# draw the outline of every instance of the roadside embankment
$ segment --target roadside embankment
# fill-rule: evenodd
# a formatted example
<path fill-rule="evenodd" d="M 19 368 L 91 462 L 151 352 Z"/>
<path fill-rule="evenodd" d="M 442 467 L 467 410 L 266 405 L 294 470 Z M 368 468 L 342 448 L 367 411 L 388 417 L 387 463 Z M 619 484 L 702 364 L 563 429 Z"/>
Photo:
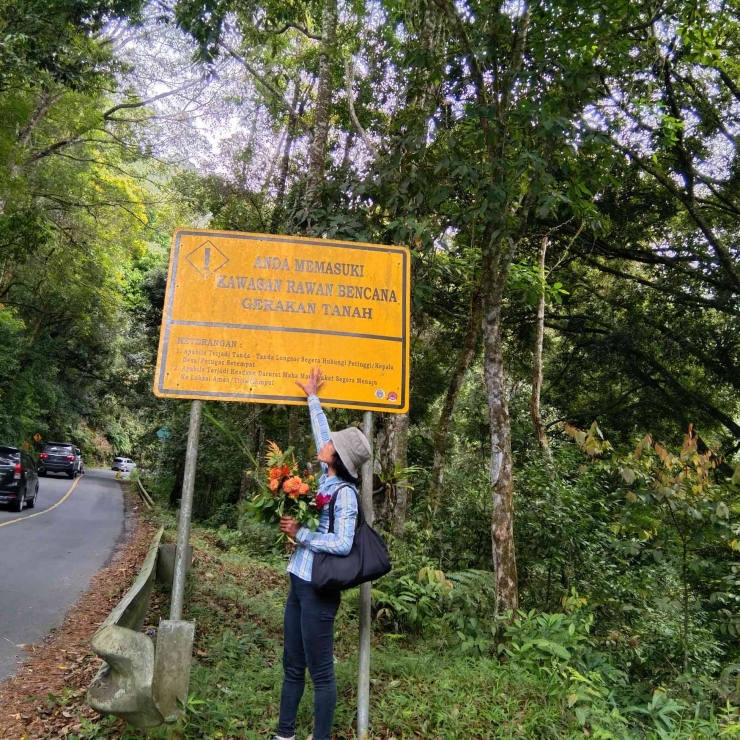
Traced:
<path fill-rule="evenodd" d="M 146 554 L 155 527 L 141 515 L 142 507 L 140 498 L 126 490 L 124 495 L 126 511 L 126 537 L 110 563 L 93 577 L 88 588 L 67 614 L 61 626 L 40 643 L 24 646 L 29 657 L 20 667 L 15 676 L 0 684 L 0 739 L 63 737 L 72 736 L 84 737 L 88 726 L 99 717 L 85 705 L 85 691 L 100 666 L 100 661 L 90 648 L 90 638 L 134 580 Z M 157 605 L 153 602 L 150 614 L 156 615 Z"/>

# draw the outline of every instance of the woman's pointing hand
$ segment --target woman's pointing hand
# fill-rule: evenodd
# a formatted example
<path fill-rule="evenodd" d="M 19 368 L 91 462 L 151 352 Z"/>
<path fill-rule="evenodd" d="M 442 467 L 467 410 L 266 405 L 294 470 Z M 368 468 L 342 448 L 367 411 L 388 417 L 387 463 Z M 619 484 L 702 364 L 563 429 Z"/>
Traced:
<path fill-rule="evenodd" d="M 317 395 L 318 391 L 323 384 L 323 380 L 321 368 L 318 367 L 314 369 L 312 368 L 309 374 L 308 380 L 304 383 L 297 380 L 296 383 L 304 392 L 308 396 Z"/>

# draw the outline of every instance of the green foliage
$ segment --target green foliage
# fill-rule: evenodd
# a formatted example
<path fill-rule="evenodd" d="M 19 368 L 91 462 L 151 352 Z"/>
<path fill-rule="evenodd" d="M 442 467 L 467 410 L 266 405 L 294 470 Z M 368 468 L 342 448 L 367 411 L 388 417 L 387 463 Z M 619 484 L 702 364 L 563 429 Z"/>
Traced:
<path fill-rule="evenodd" d="M 508 289 L 513 292 L 521 292 L 527 304 L 536 305 L 540 297 L 544 294 L 546 303 L 554 302 L 558 304 L 562 304 L 564 296 L 570 295 L 560 282 L 548 283 L 546 275 L 542 275 L 537 266 L 520 262 L 511 265 L 508 276 Z"/>
<path fill-rule="evenodd" d="M 51 82 L 60 83 L 76 89 L 100 84 L 108 75 L 104 65 L 111 62 L 110 55 L 98 35 L 106 23 L 115 19 L 138 15 L 142 7 L 141 0 L 115 0 L 111 2 L 96 0 L 81 0 L 71 3 L 60 0 L 50 2 L 34 0 L 0 2 L 0 93 L 14 85 L 31 83 L 40 87 Z"/>
<path fill-rule="evenodd" d="M 445 611 L 453 586 L 442 571 L 435 568 L 433 563 L 427 558 L 408 553 L 402 561 L 395 560 L 392 572 L 374 587 L 372 593 L 375 615 L 379 623 L 397 633 L 407 630 L 417 635 L 426 629 L 437 624 L 437 620 Z"/>
<path fill-rule="evenodd" d="M 373 733 L 381 737 L 411 737 L 419 734 L 447 738 L 593 738 L 694 740 L 737 736 L 738 726 L 735 709 L 705 705 L 692 707 L 673 692 L 660 688 L 640 701 L 628 700 L 623 677 L 596 648 L 591 628 L 593 612 L 581 597 L 571 593 L 561 613 L 524 612 L 504 618 L 500 657 L 469 655 L 444 649 L 445 619 L 437 617 L 439 624 L 426 638 L 400 639 L 394 633 L 374 640 L 372 652 L 372 685 L 370 714 Z M 199 626 L 183 738 L 224 735 L 253 740 L 273 731 L 279 707 L 282 611 L 287 585 L 282 566 L 276 569 L 237 546 L 225 551 L 222 545 L 213 546 L 215 530 L 194 529 L 195 547 L 209 556 L 196 558 L 192 590 L 186 608 L 186 618 L 194 618 Z M 353 737 L 357 672 L 355 594 L 344 595 L 335 626 L 336 670 L 339 694 L 334 730 L 338 737 Z M 298 716 L 299 734 L 308 731 L 311 722 L 312 690 L 309 682 Z M 79 738 L 105 737 L 110 722 L 103 718 L 81 726 Z M 165 737 L 165 727 L 144 731 L 128 726 L 123 738 Z M 472 573 L 455 579 L 471 585 L 482 576 Z M 440 581 L 433 567 L 420 578 L 427 582 Z"/>
<path fill-rule="evenodd" d="M 182 485 L 188 404 L 154 399 L 151 391 L 165 288 L 168 244 L 175 223 L 252 231 L 281 231 L 409 246 L 412 257 L 411 411 L 406 460 L 380 459 L 374 488 L 389 524 L 405 518 L 404 541 L 390 539 L 395 570 L 373 590 L 377 635 L 373 719 L 383 737 L 713 737 L 737 735 L 735 675 L 740 644 L 740 534 L 738 248 L 738 19 L 731 5 L 629 2 L 560 4 L 424 3 L 344 4 L 334 51 L 321 54 L 323 4 L 184 0 L 156 8 L 156 25 L 176 47 L 186 30 L 209 79 L 232 74 L 225 38 L 243 58 L 233 129 L 206 153 L 207 167 L 182 170 L 165 159 L 183 143 L 167 127 L 159 140 L 146 125 L 158 112 L 117 83 L 118 43 L 105 35 L 119 18 L 144 22 L 138 1 L 24 2 L 0 4 L 0 440 L 22 444 L 33 434 L 70 438 L 98 462 L 118 451 L 136 456 L 159 503 L 175 505 Z M 281 588 L 250 589 L 257 558 L 283 568 L 274 528 L 257 521 L 247 505 L 257 490 L 266 440 L 293 447 L 301 461 L 313 452 L 308 422 L 280 406 L 213 403 L 204 412 L 194 510 L 223 561 L 250 573 L 236 584 L 217 568 L 197 585 L 193 614 L 205 631 L 188 707 L 189 736 L 255 736 L 272 728 L 277 700 Z M 494 282 L 502 286 L 501 338 L 514 465 L 514 524 L 521 613 L 497 616 L 491 544 L 491 434 L 485 374 L 475 303 Z M 331 67 L 328 150 L 315 205 L 304 200 L 321 59 Z M 349 595 L 337 622 L 342 735 L 351 736 L 356 595 Z M 535 443 L 530 411 L 536 303 L 545 295 L 543 415 L 551 445 L 549 464 Z M 453 406 L 439 507 L 428 497 L 439 414 Z M 470 331 L 471 357 L 455 404 L 446 403 Z M 358 421 L 357 411 L 329 410 L 332 428 Z M 549 238 L 546 269 L 534 267 L 542 236 Z M 344 76 L 345 58 L 357 67 L 351 91 Z M 158 52 L 163 72 L 179 65 L 169 53 Z M 192 89 L 194 110 L 212 107 Z M 280 578 L 264 563 L 257 579 Z M 162 425 L 173 433 L 164 444 L 155 435 Z M 87 737 L 109 728 L 81 725 Z M 363 132 L 349 115 L 350 96 Z"/>

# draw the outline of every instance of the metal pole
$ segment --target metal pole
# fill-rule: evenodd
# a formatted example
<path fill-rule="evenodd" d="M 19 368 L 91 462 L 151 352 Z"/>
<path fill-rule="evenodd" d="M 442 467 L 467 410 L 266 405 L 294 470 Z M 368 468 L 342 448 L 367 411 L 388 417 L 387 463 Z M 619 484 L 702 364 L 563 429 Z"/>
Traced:
<path fill-rule="evenodd" d="M 156 480 L 159 481 L 163 461 L 165 445 L 165 439 L 161 437 L 161 442 L 159 454 L 158 464 L 156 474 Z"/>
<path fill-rule="evenodd" d="M 170 616 L 170 620 L 181 620 L 184 597 L 189 545 L 190 526 L 192 511 L 194 486 L 198 451 L 202 406 L 202 400 L 193 400 L 191 407 L 184 476 L 178 531 Z"/>
<path fill-rule="evenodd" d="M 369 728 L 370 648 L 371 624 L 371 583 L 365 583 L 360 586 L 360 616 L 359 639 L 358 684 L 357 732 L 359 740 L 367 740 Z M 374 460 L 372 453 L 370 459 L 363 467 L 362 474 L 362 503 L 366 521 L 372 526 L 373 520 L 373 505 L 372 501 Z M 374 446 L 373 439 L 373 412 L 365 412 L 363 422 L 363 431 L 370 443 L 372 452 Z"/>

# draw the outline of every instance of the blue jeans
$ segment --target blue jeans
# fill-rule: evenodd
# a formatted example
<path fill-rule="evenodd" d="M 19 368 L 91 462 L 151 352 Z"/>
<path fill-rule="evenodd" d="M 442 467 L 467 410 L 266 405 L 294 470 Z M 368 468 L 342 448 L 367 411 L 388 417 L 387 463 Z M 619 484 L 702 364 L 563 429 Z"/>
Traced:
<path fill-rule="evenodd" d="M 279 724 L 277 734 L 288 739 L 295 734 L 295 725 L 298 708 L 305 687 L 305 671 L 307 667 L 314 686 L 314 740 L 330 740 L 337 694 L 333 657 L 334 621 L 340 601 L 340 593 L 325 595 L 317 593 L 310 583 L 290 574 L 291 586 L 284 613 L 284 652 L 283 656 L 284 678 L 282 689 Z"/>

